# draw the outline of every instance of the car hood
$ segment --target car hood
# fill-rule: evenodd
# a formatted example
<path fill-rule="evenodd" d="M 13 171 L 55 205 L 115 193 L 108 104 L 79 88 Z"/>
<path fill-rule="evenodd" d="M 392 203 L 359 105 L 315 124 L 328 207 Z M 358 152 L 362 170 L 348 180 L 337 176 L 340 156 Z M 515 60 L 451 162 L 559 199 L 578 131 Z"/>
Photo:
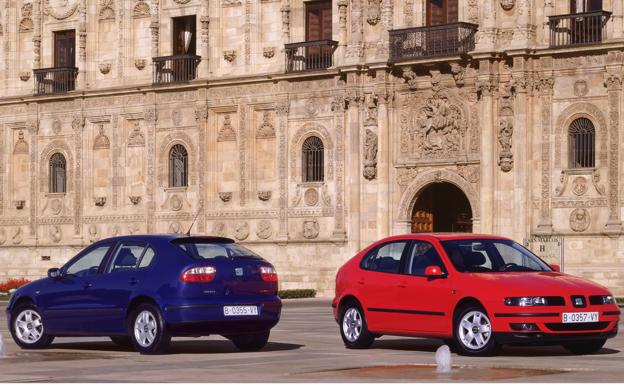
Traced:
<path fill-rule="evenodd" d="M 609 290 L 603 286 L 586 279 L 558 272 L 510 272 L 508 273 L 470 273 L 471 280 L 475 280 L 474 284 L 491 291 L 492 293 L 503 294 L 506 296 L 522 296 L 539 295 L 543 296 L 552 295 L 559 295 L 563 296 L 580 294 L 587 295 L 605 295 L 609 293 Z"/>

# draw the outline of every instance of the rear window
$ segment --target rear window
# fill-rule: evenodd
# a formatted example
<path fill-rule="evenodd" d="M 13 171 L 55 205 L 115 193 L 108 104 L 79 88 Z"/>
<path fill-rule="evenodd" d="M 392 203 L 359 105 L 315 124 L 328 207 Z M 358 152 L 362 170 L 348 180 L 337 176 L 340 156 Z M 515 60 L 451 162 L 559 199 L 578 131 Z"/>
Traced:
<path fill-rule="evenodd" d="M 174 243 L 194 259 L 204 259 L 227 258 L 247 258 L 260 259 L 262 258 L 252 251 L 240 245 L 233 243 L 194 242 L 186 242 L 182 243 Z"/>

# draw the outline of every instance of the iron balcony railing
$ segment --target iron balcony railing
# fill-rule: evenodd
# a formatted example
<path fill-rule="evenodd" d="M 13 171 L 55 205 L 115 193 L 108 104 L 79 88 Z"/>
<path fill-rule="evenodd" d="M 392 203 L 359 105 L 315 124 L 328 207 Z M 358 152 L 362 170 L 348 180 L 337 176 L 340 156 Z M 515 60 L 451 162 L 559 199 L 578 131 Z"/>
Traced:
<path fill-rule="evenodd" d="M 166 84 L 193 81 L 197 76 L 197 68 L 201 60 L 200 56 L 186 54 L 188 55 L 180 55 L 157 57 L 153 57 L 153 84 Z"/>
<path fill-rule="evenodd" d="M 34 95 L 48 95 L 66 93 L 75 90 L 78 68 L 74 67 L 59 67 L 55 68 L 33 69 L 34 81 Z"/>
<path fill-rule="evenodd" d="M 326 69 L 333 65 L 333 54 L 338 45 L 338 41 L 328 40 L 318 40 L 316 41 L 310 41 L 295 43 L 285 44 L 286 62 L 286 72 L 302 72 Z"/>
<path fill-rule="evenodd" d="M 592 11 L 583 13 L 549 16 L 550 38 L 549 47 L 561 47 L 601 43 L 606 37 L 606 24 L 611 15 L 611 12 L 603 11 Z"/>
<path fill-rule="evenodd" d="M 390 35 L 390 60 L 395 61 L 418 58 L 442 56 L 459 55 L 474 50 L 475 46 L 475 35 L 478 29 L 478 25 L 464 22 L 457 23 L 393 30 L 389 31 Z"/>

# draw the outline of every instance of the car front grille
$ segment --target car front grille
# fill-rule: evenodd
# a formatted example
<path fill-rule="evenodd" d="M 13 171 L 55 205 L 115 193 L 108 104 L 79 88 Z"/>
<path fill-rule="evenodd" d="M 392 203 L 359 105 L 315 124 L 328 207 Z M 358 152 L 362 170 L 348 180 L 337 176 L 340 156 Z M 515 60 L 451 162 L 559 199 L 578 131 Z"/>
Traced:
<path fill-rule="evenodd" d="M 589 323 L 547 323 L 545 324 L 547 328 L 553 331 L 574 331 L 597 330 L 602 330 L 608 326 L 609 322 L 593 322 Z"/>

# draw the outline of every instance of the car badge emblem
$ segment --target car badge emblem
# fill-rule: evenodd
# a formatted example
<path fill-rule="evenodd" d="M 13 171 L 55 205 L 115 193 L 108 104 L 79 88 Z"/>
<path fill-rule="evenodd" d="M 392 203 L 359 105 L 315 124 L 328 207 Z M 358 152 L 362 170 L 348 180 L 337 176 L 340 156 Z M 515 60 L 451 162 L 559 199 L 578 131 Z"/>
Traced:
<path fill-rule="evenodd" d="M 576 298 L 574 299 L 575 305 L 576 306 L 583 306 L 584 304 L 583 298 Z"/>
<path fill-rule="evenodd" d="M 241 268 L 235 268 L 235 272 L 236 276 L 243 276 L 243 269 Z"/>

